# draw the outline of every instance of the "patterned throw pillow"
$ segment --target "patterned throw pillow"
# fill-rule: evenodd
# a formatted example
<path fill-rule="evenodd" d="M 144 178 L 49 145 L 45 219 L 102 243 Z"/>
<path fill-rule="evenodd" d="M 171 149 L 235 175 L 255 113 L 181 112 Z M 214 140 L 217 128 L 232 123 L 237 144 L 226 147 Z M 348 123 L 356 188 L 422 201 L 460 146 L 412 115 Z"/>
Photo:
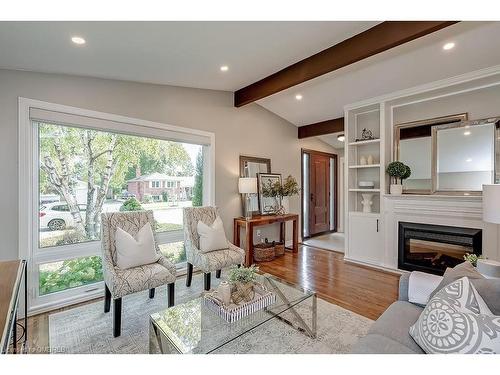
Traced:
<path fill-rule="evenodd" d="M 442 289 L 430 300 L 417 321 L 410 329 L 409 333 L 421 348 L 427 353 L 439 354 L 452 353 L 484 353 L 489 354 L 500 353 L 500 316 L 494 316 L 467 277 L 464 277 L 451 283 Z"/>

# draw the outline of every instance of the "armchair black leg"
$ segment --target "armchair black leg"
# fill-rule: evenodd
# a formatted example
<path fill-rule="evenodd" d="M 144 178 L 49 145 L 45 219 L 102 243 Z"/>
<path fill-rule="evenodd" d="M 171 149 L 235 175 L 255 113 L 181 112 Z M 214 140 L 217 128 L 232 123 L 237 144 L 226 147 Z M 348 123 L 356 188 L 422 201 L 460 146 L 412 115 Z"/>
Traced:
<path fill-rule="evenodd" d="M 121 334 L 121 322 L 122 302 L 122 298 L 118 298 L 114 300 L 113 323 L 113 333 L 114 337 L 119 337 Z"/>
<path fill-rule="evenodd" d="M 193 271 L 193 265 L 191 263 L 187 263 L 187 271 L 186 286 L 189 287 L 191 286 Z"/>
<path fill-rule="evenodd" d="M 217 270 L 216 273 L 216 278 L 219 279 L 220 279 L 221 275 L 221 270 Z"/>
<path fill-rule="evenodd" d="M 151 288 L 149 291 L 149 298 L 152 299 L 155 297 L 155 288 Z"/>
<path fill-rule="evenodd" d="M 110 311 L 111 301 L 111 293 L 107 285 L 105 283 L 105 295 L 104 308 L 104 312 L 107 313 Z"/>
<path fill-rule="evenodd" d="M 173 283 L 171 283 L 167 285 L 167 291 L 168 307 L 170 307 L 174 306 L 174 298 L 175 284 Z"/>
<path fill-rule="evenodd" d="M 204 289 L 205 291 L 209 291 L 211 286 L 211 274 L 210 272 L 208 273 L 204 273 Z"/>
<path fill-rule="evenodd" d="M 241 268 L 241 264 L 239 264 L 238 263 L 237 268 Z"/>

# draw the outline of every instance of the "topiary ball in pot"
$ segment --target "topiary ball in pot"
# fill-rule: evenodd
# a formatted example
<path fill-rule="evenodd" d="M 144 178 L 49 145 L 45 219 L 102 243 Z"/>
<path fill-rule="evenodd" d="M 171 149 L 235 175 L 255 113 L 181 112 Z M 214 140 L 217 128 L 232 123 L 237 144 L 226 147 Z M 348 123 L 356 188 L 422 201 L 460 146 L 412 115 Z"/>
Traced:
<path fill-rule="evenodd" d="M 386 171 L 391 178 L 390 193 L 393 195 L 402 195 L 402 180 L 408 177 L 411 173 L 410 168 L 403 163 L 399 161 L 392 161 L 387 167 Z M 401 181 L 401 184 L 398 182 Z"/>

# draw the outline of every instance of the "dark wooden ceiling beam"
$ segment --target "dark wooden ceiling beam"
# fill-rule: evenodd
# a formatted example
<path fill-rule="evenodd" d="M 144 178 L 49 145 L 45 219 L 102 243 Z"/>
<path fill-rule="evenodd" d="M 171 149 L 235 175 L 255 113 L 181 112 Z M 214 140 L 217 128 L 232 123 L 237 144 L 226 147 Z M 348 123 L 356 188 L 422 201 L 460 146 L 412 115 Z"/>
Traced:
<path fill-rule="evenodd" d="M 257 82 L 238 90 L 234 94 L 234 107 L 240 107 L 312 79 L 400 45 L 457 23 L 459 21 L 386 21 L 318 53 L 287 67 Z"/>
<path fill-rule="evenodd" d="M 298 127 L 298 138 L 300 139 L 309 137 L 322 135 L 340 132 L 344 132 L 344 118 L 342 117 L 340 118 L 332 119 L 324 121 L 302 126 Z"/>

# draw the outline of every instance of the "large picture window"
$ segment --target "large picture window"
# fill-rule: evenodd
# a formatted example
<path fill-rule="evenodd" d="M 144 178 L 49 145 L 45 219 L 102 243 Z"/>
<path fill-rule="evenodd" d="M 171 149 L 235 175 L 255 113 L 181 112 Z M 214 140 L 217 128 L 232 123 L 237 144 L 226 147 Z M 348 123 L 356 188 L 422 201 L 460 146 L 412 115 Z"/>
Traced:
<path fill-rule="evenodd" d="M 56 112 L 29 109 L 32 142 L 36 145 L 31 157 L 32 169 L 37 171 L 33 177 L 33 209 L 37 215 L 32 215 L 33 239 L 29 256 L 32 264 L 30 277 L 33 288 L 33 305 L 50 303 L 54 304 L 90 290 L 101 290 L 103 279 L 100 244 L 101 214 L 105 212 L 148 210 L 153 210 L 159 248 L 163 254 L 180 268 L 184 268 L 186 259 L 182 232 L 183 208 L 211 203 L 212 154 L 210 137 L 195 136 L 192 141 L 185 133 L 164 132 L 128 124 L 122 133 L 112 122 L 97 118 L 89 123 L 88 117 L 69 115 L 63 117 Z"/>
<path fill-rule="evenodd" d="M 153 210 L 158 232 L 178 230 L 182 228 L 182 207 L 192 206 L 193 193 L 200 195 L 194 199 L 195 203 L 202 201 L 202 189 L 195 188 L 195 183 L 202 184 L 202 174 L 196 179 L 195 171 L 202 173 L 202 168 L 195 169 L 197 160 L 202 163 L 202 145 L 197 145 L 154 139 L 61 125 L 33 122 L 39 133 L 39 201 L 40 205 L 39 220 L 39 244 L 41 248 L 98 240 L 100 236 L 100 217 L 103 212 L 146 210 Z M 168 181 L 166 187 L 162 187 L 161 181 Z M 173 180 L 180 183 L 174 185 Z"/>

